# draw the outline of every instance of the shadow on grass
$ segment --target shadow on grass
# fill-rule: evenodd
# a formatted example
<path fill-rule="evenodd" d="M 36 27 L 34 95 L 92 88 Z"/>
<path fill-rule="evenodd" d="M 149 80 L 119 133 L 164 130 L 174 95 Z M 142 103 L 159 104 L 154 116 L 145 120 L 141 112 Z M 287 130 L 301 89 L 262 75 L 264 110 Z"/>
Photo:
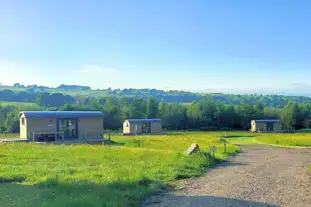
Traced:
<path fill-rule="evenodd" d="M 126 144 L 124 142 L 120 142 L 112 141 L 112 139 L 109 143 L 109 145 L 116 146 L 123 146 Z"/>
<path fill-rule="evenodd" d="M 0 183 L 0 203 L 6 206 L 22 207 L 25 206 L 49 206 L 76 207 L 90 206 L 99 207 L 105 206 L 110 207 L 135 206 L 139 206 L 140 202 L 147 196 L 160 190 L 164 190 L 166 186 L 147 179 L 135 182 L 118 181 L 104 184 L 93 183 L 88 181 L 70 182 L 61 182 L 53 179 L 33 185 L 28 185 L 24 183 L 9 183 L 9 178 L 5 180 L 8 181 Z M 10 181 L 15 181 L 12 178 Z"/>
<path fill-rule="evenodd" d="M 0 176 L 0 184 L 7 183 L 11 183 L 13 182 L 20 183 L 26 180 L 26 178 L 22 176 L 17 176 L 11 177 L 9 178 Z"/>
<path fill-rule="evenodd" d="M 235 138 L 247 138 L 256 137 L 256 135 L 228 135 L 226 136 L 221 137 L 224 138 L 228 138 L 226 139 Z"/>
<path fill-rule="evenodd" d="M 10 183 L 0 184 L 0 191 L 1 195 L 0 200 L 1 206 L 12 206 L 16 207 L 33 206 L 43 206 L 50 207 L 54 206 L 71 207 L 82 207 L 86 206 L 93 207 L 111 207 L 158 206 L 225 206 L 229 206 L 236 207 L 240 206 L 261 207 L 277 207 L 277 205 L 268 204 L 259 202 L 224 197 L 210 196 L 175 196 L 159 194 L 143 200 L 145 196 L 155 192 L 156 191 L 149 186 L 153 184 L 146 180 L 145 182 L 136 184 L 123 182 L 116 182 L 108 184 L 96 184 L 88 182 L 66 183 L 61 183 L 54 180 L 48 180 L 48 181 L 35 185 L 28 185 L 16 183 Z M 161 200 L 163 196 L 166 198 L 162 204 Z"/>
<path fill-rule="evenodd" d="M 165 200 L 161 203 L 161 197 L 159 196 L 152 198 L 148 199 L 142 203 L 141 207 L 150 206 L 173 206 L 171 207 L 177 206 L 175 207 L 183 206 L 192 207 L 207 206 L 236 207 L 246 206 L 249 207 L 278 207 L 278 205 L 268 204 L 259 202 L 243 200 L 241 199 L 237 199 L 224 197 L 210 196 L 181 196 L 167 195 Z"/>

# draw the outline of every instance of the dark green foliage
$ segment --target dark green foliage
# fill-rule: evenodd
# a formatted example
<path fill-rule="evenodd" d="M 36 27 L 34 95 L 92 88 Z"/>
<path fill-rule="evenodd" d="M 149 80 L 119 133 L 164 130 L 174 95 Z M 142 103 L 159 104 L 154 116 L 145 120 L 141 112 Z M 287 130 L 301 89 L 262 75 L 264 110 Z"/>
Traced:
<path fill-rule="evenodd" d="M 254 105 L 248 104 L 240 105 L 224 104 L 220 102 L 215 102 L 210 99 L 202 101 L 195 101 L 190 104 L 170 103 L 163 101 L 158 102 L 153 98 L 144 99 L 134 98 L 123 98 L 119 99 L 111 96 L 111 97 L 97 99 L 93 98 L 86 104 L 65 103 L 61 106 L 53 106 L 50 103 L 43 108 L 38 107 L 34 108 L 26 108 L 8 105 L 0 107 L 0 123 L 1 131 L 10 132 L 18 132 L 19 128 L 18 113 L 23 110 L 63 110 L 68 111 L 79 110 L 83 111 L 88 110 L 99 110 L 105 113 L 104 125 L 106 129 L 118 130 L 122 128 L 122 124 L 125 119 L 134 118 L 161 118 L 163 127 L 170 130 L 191 129 L 207 130 L 228 129 L 242 129 L 246 130 L 250 128 L 250 121 L 253 119 L 281 119 L 285 129 L 292 129 L 307 128 L 311 127 L 311 104 L 307 103 L 301 104 L 291 101 L 283 108 L 268 107 L 264 107 L 263 104 L 258 103 Z M 41 93 L 37 101 L 40 103 L 50 100 L 53 95 L 46 93 Z M 54 95 L 61 99 L 61 95 Z M 61 105 L 54 102 L 54 105 Z"/>
<path fill-rule="evenodd" d="M 158 111 L 157 104 L 156 100 L 152 97 L 149 97 L 146 104 L 146 113 L 145 117 L 148 118 L 153 118 L 157 116 Z"/>
<path fill-rule="evenodd" d="M 35 85 L 25 86 L 17 82 L 13 87 L 9 86 L 0 86 L 0 101 L 30 102 L 34 102 L 37 100 L 37 96 L 41 93 L 57 94 L 62 93 L 71 96 L 65 98 L 67 104 L 70 98 L 75 98 L 79 103 L 88 104 L 88 101 L 93 98 L 103 98 L 108 96 L 112 96 L 120 98 L 123 97 L 133 97 L 147 100 L 150 96 L 151 97 L 158 101 L 164 100 L 166 102 L 190 103 L 194 101 L 202 101 L 208 99 L 216 102 L 220 102 L 225 104 L 240 105 L 248 104 L 253 105 L 260 103 L 265 107 L 269 106 L 281 108 L 285 106 L 290 100 L 297 102 L 298 104 L 307 103 L 311 103 L 311 98 L 308 97 L 298 96 L 270 95 L 259 95 L 257 94 L 245 95 L 223 94 L 219 93 L 201 94 L 175 90 L 167 91 L 152 89 L 113 89 L 109 88 L 100 90 L 92 90 L 89 86 L 71 85 L 61 85 L 56 88 Z M 50 106 L 55 106 L 63 103 L 60 102 Z M 42 105 L 50 105 L 46 103 L 42 103 Z"/>
<path fill-rule="evenodd" d="M 12 87 L 4 87 L 0 92 L 0 101 L 5 101 L 28 102 L 37 103 L 38 107 L 30 109 L 33 110 L 63 110 L 67 111 L 80 110 L 99 110 L 105 113 L 104 125 L 106 129 L 121 129 L 123 120 L 130 118 L 160 118 L 164 128 L 172 130 L 181 129 L 199 129 L 203 130 L 222 129 L 249 129 L 251 119 L 282 119 L 285 129 L 311 128 L 311 98 L 296 96 L 264 95 L 259 95 L 255 94 L 249 95 L 213 94 L 197 94 L 189 92 L 179 91 L 166 91 L 151 89 L 119 89 L 113 90 L 110 88 L 103 90 L 96 90 L 96 92 L 107 92 L 108 96 L 102 96 L 92 95 L 95 91 L 86 86 L 72 85 L 62 85 L 55 89 L 37 85 L 25 86 L 17 83 Z M 18 132 L 18 125 L 17 114 L 23 110 L 31 110 L 21 107 L 8 105 L 0 107 L 0 126 L 2 131 L 14 132 Z"/>
<path fill-rule="evenodd" d="M 291 130 L 295 128 L 298 124 L 296 122 L 299 116 L 299 108 L 297 103 L 290 101 L 281 111 L 281 116 L 283 124 L 283 127 L 284 125 L 285 129 L 289 129 Z"/>
<path fill-rule="evenodd" d="M 88 86 L 72 85 L 68 85 L 62 84 L 56 88 L 59 88 L 57 89 L 70 90 L 90 90 L 92 89 Z"/>
<path fill-rule="evenodd" d="M 46 92 L 42 93 L 39 93 L 36 98 L 36 102 L 39 106 L 50 107 L 60 107 L 65 105 L 66 104 L 70 104 L 75 103 L 75 99 L 73 97 L 59 93 L 55 93 L 51 94 Z"/>

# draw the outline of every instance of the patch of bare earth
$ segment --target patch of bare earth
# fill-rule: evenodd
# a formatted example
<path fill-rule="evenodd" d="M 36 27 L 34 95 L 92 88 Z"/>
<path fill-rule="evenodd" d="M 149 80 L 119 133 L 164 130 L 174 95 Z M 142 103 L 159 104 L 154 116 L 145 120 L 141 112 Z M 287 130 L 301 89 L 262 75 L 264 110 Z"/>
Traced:
<path fill-rule="evenodd" d="M 291 149 L 266 146 L 243 146 L 240 154 L 212 169 L 202 177 L 186 181 L 179 182 L 175 191 L 164 194 L 152 196 L 142 203 L 142 206 L 161 207 L 170 206 L 175 207 L 225 206 L 257 207 L 272 206 L 293 206 L 297 207 L 302 206 L 306 207 L 311 205 L 311 180 L 308 167 L 311 163 L 311 149 Z"/>

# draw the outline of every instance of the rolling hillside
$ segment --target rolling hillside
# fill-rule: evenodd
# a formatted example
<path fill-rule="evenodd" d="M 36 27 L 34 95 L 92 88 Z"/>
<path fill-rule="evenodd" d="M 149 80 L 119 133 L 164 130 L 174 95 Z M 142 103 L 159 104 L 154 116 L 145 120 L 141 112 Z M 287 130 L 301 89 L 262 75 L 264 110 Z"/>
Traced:
<path fill-rule="evenodd" d="M 219 93 L 212 93 L 208 94 L 187 92 L 183 91 L 167 91 L 152 89 L 111 89 L 111 88 L 99 90 L 93 90 L 86 86 L 68 85 L 62 85 L 56 88 L 52 88 L 48 87 L 35 85 L 31 86 L 24 86 L 16 83 L 15 86 L 0 86 L 0 101 L 21 102 L 27 102 L 34 103 L 38 101 L 38 97 L 43 93 L 50 94 L 61 94 L 68 97 L 62 97 L 59 95 L 55 98 L 59 99 L 63 98 L 66 103 L 74 103 L 77 101 L 84 104 L 89 100 L 93 98 L 99 99 L 111 96 L 119 98 L 126 97 L 139 98 L 146 99 L 151 96 L 158 101 L 164 100 L 166 102 L 190 103 L 194 101 L 200 101 L 208 99 L 226 104 L 240 105 L 243 104 L 255 104 L 259 102 L 265 106 L 280 107 L 284 107 L 290 99 L 298 103 L 311 103 L 311 98 L 302 96 L 267 95 L 252 94 L 248 95 L 225 94 Z"/>

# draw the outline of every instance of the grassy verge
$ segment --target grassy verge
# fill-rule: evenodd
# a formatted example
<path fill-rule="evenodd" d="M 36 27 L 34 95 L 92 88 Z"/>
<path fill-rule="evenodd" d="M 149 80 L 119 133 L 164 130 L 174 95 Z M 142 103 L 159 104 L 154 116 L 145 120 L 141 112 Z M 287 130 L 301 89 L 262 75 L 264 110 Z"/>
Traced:
<path fill-rule="evenodd" d="M 235 144 L 243 145 L 258 144 L 262 144 L 275 146 L 292 147 L 311 147 L 311 134 L 309 133 L 289 133 L 291 134 L 283 133 L 254 133 L 256 134 L 250 133 L 243 133 L 240 135 L 227 135 L 227 139 L 230 143 Z"/>
<path fill-rule="evenodd" d="M 265 144 L 279 145 L 284 146 L 295 146 L 310 147 L 311 145 L 311 135 L 308 133 L 295 133 L 291 134 L 279 134 L 267 135 L 263 135 L 257 138 L 257 140 Z"/>
<path fill-rule="evenodd" d="M 15 133 L 0 133 L 0 138 L 20 138 L 20 135 Z"/>
<path fill-rule="evenodd" d="M 72 146 L 50 145 L 41 145 L 21 143 L 0 143 L 0 203 L 4 203 L 8 206 L 107 206 L 137 206 L 144 197 L 163 188 L 174 180 L 198 176 L 205 172 L 205 168 L 214 165 L 202 154 L 186 157 L 183 153 L 191 143 L 198 143 L 203 151 L 208 151 L 212 145 L 218 146 L 216 155 L 217 159 L 225 159 L 230 154 L 236 153 L 238 149 L 235 145 L 228 144 L 227 153 L 223 153 L 222 145 L 217 143 L 218 134 L 199 133 L 193 132 L 191 133 L 177 133 L 160 136 L 139 136 L 135 137 L 117 136 L 111 137 L 114 141 L 119 142 L 121 146 L 76 145 Z"/>

